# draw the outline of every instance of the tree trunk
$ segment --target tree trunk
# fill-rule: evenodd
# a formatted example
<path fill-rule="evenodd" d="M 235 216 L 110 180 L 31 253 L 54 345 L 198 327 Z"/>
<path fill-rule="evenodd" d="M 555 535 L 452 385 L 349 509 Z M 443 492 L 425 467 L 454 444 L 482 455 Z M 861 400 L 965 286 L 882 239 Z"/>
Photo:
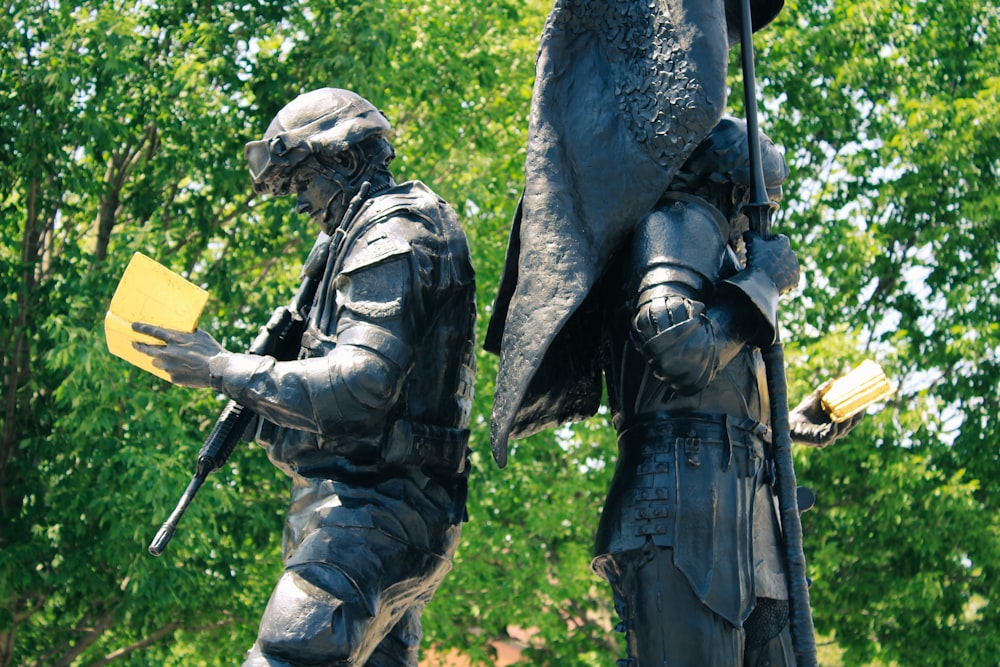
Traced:
<path fill-rule="evenodd" d="M 25 224 L 22 238 L 21 269 L 21 284 L 17 292 L 16 320 L 10 328 L 7 346 L 2 352 L 3 367 L 3 425 L 0 437 L 0 516 L 8 517 L 20 510 L 20 497 L 8 498 L 6 472 L 19 444 L 20 436 L 19 424 L 23 421 L 24 413 L 21 408 L 20 391 L 23 383 L 30 375 L 30 339 L 28 335 L 28 321 L 36 282 L 35 267 L 41 246 L 42 226 L 39 222 L 39 198 L 40 184 L 37 177 L 31 179 L 28 189 Z M 0 547 L 5 543 L 0 536 Z"/>

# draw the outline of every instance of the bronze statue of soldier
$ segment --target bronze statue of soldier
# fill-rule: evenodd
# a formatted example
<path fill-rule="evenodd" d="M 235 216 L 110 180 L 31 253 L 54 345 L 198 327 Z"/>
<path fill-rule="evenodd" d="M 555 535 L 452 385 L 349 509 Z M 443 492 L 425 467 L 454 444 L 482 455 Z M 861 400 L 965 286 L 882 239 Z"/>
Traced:
<path fill-rule="evenodd" d="M 354 92 L 326 87 L 300 95 L 278 112 L 261 140 L 248 143 L 245 152 L 255 190 L 274 195 L 296 194 L 296 211 L 309 216 L 323 232 L 304 269 L 316 285 L 315 296 L 299 310 L 303 328 L 291 360 L 225 351 L 206 331 L 185 334 L 137 324 L 135 329 L 162 339 L 164 346 L 139 345 L 177 384 L 220 391 L 257 415 L 257 437 L 273 463 L 292 478 L 291 502 L 283 535 L 284 570 L 273 591 L 245 666 L 417 666 L 421 612 L 451 566 L 465 516 L 468 472 L 468 422 L 473 389 L 475 304 L 474 276 L 466 239 L 453 210 L 420 181 L 396 184 L 388 167 L 395 153 L 387 138 L 391 127 L 381 112 Z"/>
<path fill-rule="evenodd" d="M 529 133 L 525 191 L 514 220 L 505 268 L 484 347 L 500 355 L 491 433 L 496 461 L 505 466 L 508 440 L 596 413 L 604 381 L 619 442 L 619 459 L 598 532 L 593 569 L 610 582 L 628 648 L 623 667 L 792 664 L 785 571 L 773 494 L 768 395 L 759 348 L 775 340 L 777 298 L 798 283 L 798 262 L 785 237 L 766 238 L 750 232 L 744 209 L 750 176 L 746 125 L 723 116 L 728 48 L 739 41 L 740 3 L 729 0 L 592 2 L 557 0 L 541 39 Z M 817 445 L 827 444 L 854 425 L 836 426 L 812 394 L 791 414 L 792 437 Z M 765 178 L 773 196 L 788 173 L 781 153 L 765 139 Z M 763 27 L 779 13 L 782 0 L 753 0 L 752 29 Z"/>
<path fill-rule="evenodd" d="M 784 235 L 766 240 L 749 232 L 745 206 L 748 191 L 747 128 L 741 120 L 723 118 L 690 157 L 656 207 L 639 222 L 627 248 L 623 248 L 593 292 L 602 312 L 602 359 L 620 455 L 598 531 L 593 570 L 610 582 L 627 640 L 629 665 L 793 665 L 795 659 L 788 633 L 788 593 L 773 486 L 769 398 L 759 349 L 775 339 L 778 295 L 798 285 L 798 262 Z M 848 431 L 858 420 L 836 425 L 820 406 L 818 394 L 812 394 L 791 415 L 793 439 L 822 447 Z M 780 151 L 764 136 L 760 137 L 768 196 L 778 201 L 788 171 Z"/>

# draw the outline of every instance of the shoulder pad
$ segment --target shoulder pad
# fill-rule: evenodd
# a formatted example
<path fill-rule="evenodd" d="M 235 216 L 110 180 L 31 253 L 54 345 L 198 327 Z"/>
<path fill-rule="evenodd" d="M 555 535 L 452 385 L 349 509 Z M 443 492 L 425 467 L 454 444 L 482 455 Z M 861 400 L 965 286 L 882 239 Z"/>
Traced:
<path fill-rule="evenodd" d="M 408 181 L 381 193 L 371 199 L 364 210 L 364 215 L 370 219 L 382 219 L 394 216 L 402 212 L 431 220 L 441 214 L 440 210 L 445 203 L 420 181 Z"/>
<path fill-rule="evenodd" d="M 726 253 L 728 232 L 725 221 L 715 208 L 699 198 L 676 195 L 652 211 L 637 225 L 633 243 L 633 260 L 641 273 L 655 266 L 672 266 L 696 272 L 711 284 L 718 279 Z"/>
<path fill-rule="evenodd" d="M 386 225 L 376 224 L 365 233 L 354 241 L 341 267 L 341 272 L 346 273 L 354 272 L 365 267 L 375 265 L 411 252 L 411 247 L 408 241 L 396 234 L 392 234 Z"/>

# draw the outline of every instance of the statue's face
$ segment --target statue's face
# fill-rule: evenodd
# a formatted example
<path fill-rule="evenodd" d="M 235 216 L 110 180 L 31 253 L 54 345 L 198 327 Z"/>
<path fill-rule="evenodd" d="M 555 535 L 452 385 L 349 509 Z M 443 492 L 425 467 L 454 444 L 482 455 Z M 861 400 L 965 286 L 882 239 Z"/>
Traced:
<path fill-rule="evenodd" d="M 750 192 L 748 187 L 743 185 L 731 185 L 731 206 L 727 213 L 730 224 L 730 244 L 735 246 L 746 232 L 749 231 L 750 223 L 750 219 L 744 212 L 745 208 L 749 202 L 749 196 Z"/>
<path fill-rule="evenodd" d="M 297 197 L 295 209 L 297 213 L 307 215 L 316 222 L 324 233 L 330 234 L 339 225 L 347 207 L 347 198 L 343 184 L 333 175 L 309 165 L 299 168 L 293 177 L 293 187 Z"/>

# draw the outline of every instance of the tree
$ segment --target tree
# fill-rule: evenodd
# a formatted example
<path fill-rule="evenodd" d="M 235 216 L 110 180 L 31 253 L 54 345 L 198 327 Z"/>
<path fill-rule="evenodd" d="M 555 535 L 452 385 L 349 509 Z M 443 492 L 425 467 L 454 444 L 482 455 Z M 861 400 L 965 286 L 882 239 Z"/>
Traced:
<path fill-rule="evenodd" d="M 253 197 L 241 155 L 243 142 L 259 137 L 277 109 L 302 90 L 330 84 L 357 89 L 385 108 L 397 127 L 398 176 L 428 178 L 468 215 L 487 219 L 517 192 L 511 184 L 519 150 L 505 124 L 531 89 L 502 70 L 517 67 L 520 23 L 519 3 L 497 3 L 471 11 L 454 1 L 430 9 L 417 2 L 257 3 L 13 3 L 0 18 L 3 51 L 2 228 L 3 305 L 2 350 L 3 437 L 0 448 L 3 529 L 0 535 L 0 664 L 213 664 L 232 661 L 249 646 L 280 561 L 276 550 L 287 485 L 257 451 L 240 451 L 200 494 L 165 557 L 156 561 L 144 548 L 190 476 L 196 448 L 221 406 L 216 397 L 175 389 L 112 358 L 105 350 L 100 321 L 119 275 L 133 252 L 140 249 L 208 288 L 213 298 L 202 324 L 235 350 L 246 345 L 271 309 L 291 294 L 298 267 L 317 230 L 305 229 L 285 201 L 261 201 Z"/>
<path fill-rule="evenodd" d="M 3 282 L 0 335 L 0 665 L 200 665 L 235 663 L 249 645 L 276 574 L 286 483 L 255 448 L 243 446 L 201 492 L 162 558 L 148 557 L 145 548 L 190 476 L 198 446 L 222 405 L 219 397 L 172 387 L 107 354 L 100 322 L 125 263 L 139 249 L 206 287 L 213 294 L 202 325 L 234 350 L 245 346 L 272 309 L 288 298 L 313 235 L 283 201 L 253 197 L 241 156 L 243 143 L 259 137 L 276 111 L 299 92 L 328 84 L 357 90 L 383 109 L 396 127 L 396 177 L 425 179 L 458 209 L 468 232 L 477 269 L 481 333 L 498 283 L 509 222 L 519 193 L 535 47 L 549 3 L 391 0 L 216 3 L 11 0 L 0 20 L 0 276 Z M 839 646 L 847 663 L 990 664 L 998 651 L 999 494 L 989 483 L 998 463 L 998 230 L 1000 13 L 987 0 L 788 2 L 780 18 L 756 38 L 764 130 L 786 150 L 793 170 L 776 228 L 792 237 L 807 272 L 803 288 L 782 303 L 792 398 L 866 356 L 877 357 L 900 382 L 899 393 L 848 438 L 827 451 L 797 451 L 798 478 L 818 491 L 818 508 L 803 517 L 817 630 Z M 488 661 L 491 642 L 516 625 L 536 631 L 526 655 L 533 664 L 606 664 L 621 655 L 607 589 L 588 570 L 592 537 L 616 455 L 607 416 L 514 443 L 509 468 L 499 471 L 489 458 L 488 420 L 496 360 L 483 354 L 473 417 L 474 466 L 470 513 L 456 565 L 425 615 L 425 643 Z"/>
<path fill-rule="evenodd" d="M 93 663 L 178 632 L 221 628 L 220 633 L 238 632 L 256 616 L 257 600 L 246 596 L 237 581 L 272 566 L 275 481 L 249 460 L 233 474 L 256 474 L 256 483 L 234 494 L 216 496 L 217 507 L 196 509 L 207 527 L 221 522 L 233 528 L 231 540 L 193 541 L 167 567 L 142 555 L 150 520 L 168 510 L 183 464 L 176 445 L 195 442 L 206 426 L 213 399 L 172 391 L 112 359 L 104 350 L 101 320 L 117 276 L 134 250 L 144 250 L 220 292 L 228 277 L 219 247 L 241 241 L 249 202 L 239 163 L 240 135 L 253 118 L 235 93 L 241 85 L 236 34 L 199 24 L 194 8 L 142 6 L 129 9 L 107 4 L 14 3 L 2 16 L 4 86 L 2 163 L 3 305 L 3 437 L 0 450 L 3 527 L 2 535 L 0 664 L 70 664 L 75 660 Z M 222 321 L 261 312 L 245 284 L 214 313 Z M 258 233 L 239 251 L 243 258 L 275 256 L 291 232 L 280 236 Z M 218 9 L 218 20 L 250 31 L 266 17 Z"/>
<path fill-rule="evenodd" d="M 995 649 L 989 628 L 996 625 L 997 495 L 990 482 L 997 463 L 998 305 L 997 218 L 1000 128 L 996 63 L 1000 13 L 986 2 L 896 3 L 862 2 L 791 4 L 778 29 L 767 35 L 761 70 L 772 102 L 766 123 L 793 159 L 793 200 L 786 208 L 787 227 L 808 261 L 809 274 L 788 326 L 802 369 L 792 366 L 797 379 L 829 374 L 864 354 L 885 360 L 901 389 L 880 415 L 868 419 L 846 444 L 823 452 L 802 452 L 798 474 L 819 489 L 818 511 L 806 517 L 807 553 L 812 563 L 817 630 L 837 638 L 850 665 L 876 658 L 906 664 L 990 664 Z"/>

